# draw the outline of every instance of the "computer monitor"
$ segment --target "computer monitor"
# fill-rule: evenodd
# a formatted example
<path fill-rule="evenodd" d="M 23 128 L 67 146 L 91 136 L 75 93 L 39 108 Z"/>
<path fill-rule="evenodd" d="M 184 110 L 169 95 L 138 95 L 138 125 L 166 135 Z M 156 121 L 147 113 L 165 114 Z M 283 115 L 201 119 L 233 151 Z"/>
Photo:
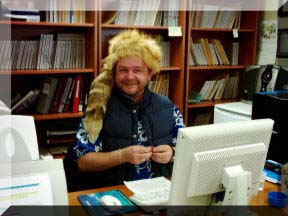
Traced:
<path fill-rule="evenodd" d="M 68 196 L 65 173 L 62 159 L 54 159 L 52 160 L 42 160 L 26 161 L 7 163 L 0 163 L 0 197 L 2 198 L 0 201 L 0 215 L 12 205 L 11 215 L 22 215 L 21 213 L 27 209 L 31 210 L 33 214 L 33 208 L 29 208 L 27 207 L 39 206 L 40 209 L 43 206 L 68 206 Z M 18 209 L 17 206 L 24 206 L 28 208 Z M 45 211 L 46 215 L 53 215 L 46 212 L 48 210 L 46 207 Z M 29 214 L 22 214 L 25 215 L 31 215 Z"/>
<path fill-rule="evenodd" d="M 252 119 L 257 119 L 270 118 L 274 120 L 273 132 L 272 134 L 271 141 L 269 147 L 267 156 L 267 160 L 271 160 L 276 162 L 282 164 L 288 163 L 287 151 L 285 151 L 288 135 L 287 122 L 288 124 L 288 90 L 284 90 L 280 91 L 260 92 L 253 94 L 252 113 Z"/>
<path fill-rule="evenodd" d="M 0 115 L 0 145 L 1 149 L 0 154 L 0 162 L 2 163 L 9 162 L 24 161 L 39 160 L 39 154 L 37 136 L 34 120 L 33 116 L 11 115 Z"/>
<path fill-rule="evenodd" d="M 238 122 L 230 122 L 199 126 L 190 127 L 179 129 L 177 140 L 175 159 L 173 169 L 170 194 L 169 201 L 169 205 L 194 205 L 201 206 L 213 203 L 213 194 L 221 191 L 225 191 L 223 205 L 247 205 L 249 201 L 249 197 L 256 193 L 260 185 L 260 180 L 263 174 L 263 169 L 271 136 L 274 121 L 270 119 L 262 119 L 260 120 L 250 120 Z"/>

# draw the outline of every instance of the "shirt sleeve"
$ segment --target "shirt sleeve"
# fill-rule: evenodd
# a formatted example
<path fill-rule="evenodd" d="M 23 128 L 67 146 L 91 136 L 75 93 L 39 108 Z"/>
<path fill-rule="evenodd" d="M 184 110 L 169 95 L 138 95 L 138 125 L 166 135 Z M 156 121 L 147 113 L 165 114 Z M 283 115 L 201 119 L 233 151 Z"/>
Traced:
<path fill-rule="evenodd" d="M 102 150 L 102 140 L 100 136 L 98 138 L 95 142 L 96 143 L 91 143 L 88 138 L 88 133 L 85 129 L 83 125 L 83 120 L 85 119 L 82 119 L 79 125 L 79 127 L 76 134 L 76 138 L 73 149 L 72 154 L 72 159 L 76 161 L 78 158 L 84 155 L 89 152 L 101 152 Z"/>
<path fill-rule="evenodd" d="M 173 116 L 175 123 L 174 122 L 174 127 L 172 133 L 173 137 L 172 140 L 172 144 L 175 148 L 176 144 L 178 132 L 178 129 L 181 128 L 185 127 L 183 117 L 179 109 L 175 105 L 173 111 Z"/>

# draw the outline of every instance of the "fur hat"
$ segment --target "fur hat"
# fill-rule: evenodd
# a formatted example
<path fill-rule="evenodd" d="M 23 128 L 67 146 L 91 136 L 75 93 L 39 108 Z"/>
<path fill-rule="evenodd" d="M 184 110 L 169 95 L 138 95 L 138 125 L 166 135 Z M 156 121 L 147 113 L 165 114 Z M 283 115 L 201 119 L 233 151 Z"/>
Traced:
<path fill-rule="evenodd" d="M 122 58 L 128 56 L 136 56 L 142 59 L 147 66 L 154 74 L 160 72 L 161 49 L 157 41 L 150 36 L 144 33 L 140 33 L 136 30 L 127 30 L 121 32 L 109 41 L 109 50 L 108 55 L 103 61 L 103 66 L 100 72 L 100 74 L 92 83 L 90 89 L 86 111 L 86 115 L 84 121 L 84 127 L 88 134 L 89 141 L 93 143 L 96 141 L 102 128 L 103 122 L 103 118 L 106 111 L 106 107 L 109 100 L 112 89 L 114 85 L 114 67 L 117 61 Z"/>

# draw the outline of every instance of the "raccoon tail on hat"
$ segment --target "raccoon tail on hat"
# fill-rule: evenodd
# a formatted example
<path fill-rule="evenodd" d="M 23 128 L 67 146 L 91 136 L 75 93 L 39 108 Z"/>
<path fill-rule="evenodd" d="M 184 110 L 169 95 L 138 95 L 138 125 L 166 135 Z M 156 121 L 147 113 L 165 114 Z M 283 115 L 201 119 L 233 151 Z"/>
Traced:
<path fill-rule="evenodd" d="M 112 71 L 103 67 L 102 71 L 98 77 L 92 82 L 90 90 L 89 95 L 86 111 L 86 115 L 84 121 L 84 127 L 88 134 L 89 142 L 93 143 L 96 141 L 101 131 L 103 123 L 103 118 L 106 111 L 107 104 L 114 84 L 114 80 L 113 76 Z"/>

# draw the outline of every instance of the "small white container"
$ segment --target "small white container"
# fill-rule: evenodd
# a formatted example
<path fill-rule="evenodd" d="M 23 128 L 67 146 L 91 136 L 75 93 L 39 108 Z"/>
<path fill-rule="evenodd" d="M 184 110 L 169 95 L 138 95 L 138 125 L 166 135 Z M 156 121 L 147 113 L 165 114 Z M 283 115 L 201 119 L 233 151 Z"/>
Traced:
<path fill-rule="evenodd" d="M 214 123 L 218 123 L 234 121 L 240 121 L 251 120 L 252 112 L 252 104 L 241 102 L 231 102 L 233 103 L 216 104 L 214 107 Z"/>

